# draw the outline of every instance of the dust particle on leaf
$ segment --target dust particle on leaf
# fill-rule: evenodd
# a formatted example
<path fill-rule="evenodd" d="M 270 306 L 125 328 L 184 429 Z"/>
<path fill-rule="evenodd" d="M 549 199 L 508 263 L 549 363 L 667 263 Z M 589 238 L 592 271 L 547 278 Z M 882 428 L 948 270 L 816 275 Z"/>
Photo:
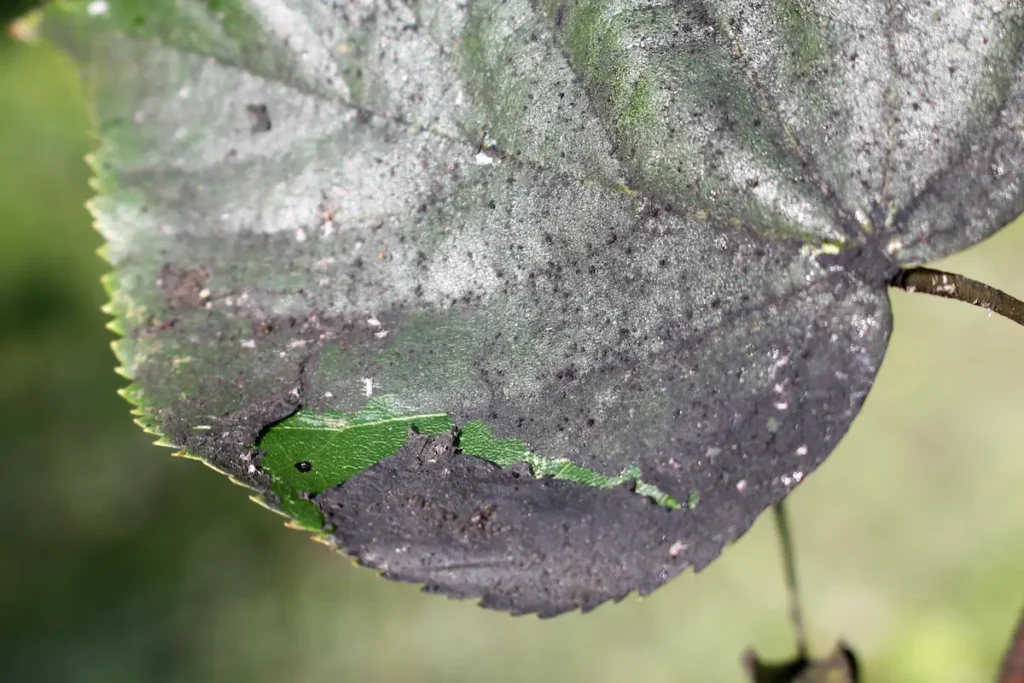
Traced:
<path fill-rule="evenodd" d="M 272 124 L 267 104 L 250 104 L 245 106 L 251 122 L 251 132 L 255 134 L 268 132 L 272 129 Z"/>

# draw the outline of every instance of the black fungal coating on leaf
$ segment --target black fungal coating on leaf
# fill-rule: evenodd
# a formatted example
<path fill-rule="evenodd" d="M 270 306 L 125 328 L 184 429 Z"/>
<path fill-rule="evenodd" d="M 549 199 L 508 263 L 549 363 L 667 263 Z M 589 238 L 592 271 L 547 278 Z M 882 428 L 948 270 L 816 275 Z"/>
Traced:
<path fill-rule="evenodd" d="M 836 254 L 822 254 L 817 257 L 818 262 L 824 267 L 841 271 L 862 282 L 879 289 L 886 287 L 901 268 L 899 263 L 889 258 L 883 251 L 883 246 L 878 239 L 871 239 L 865 244 L 854 246 L 843 250 Z"/>
<path fill-rule="evenodd" d="M 647 594 L 689 565 L 702 550 L 681 548 L 686 541 L 675 536 L 686 513 L 668 511 L 623 487 L 602 491 L 555 479 L 536 479 L 523 467 L 503 469 L 476 458 L 455 453 L 452 435 L 429 437 L 412 433 L 402 450 L 340 486 L 325 491 L 314 498 L 329 524 L 337 525 L 332 537 L 342 550 L 392 579 L 425 583 L 424 590 L 461 598 L 481 598 L 481 605 L 520 614 L 532 612 L 544 617 L 575 609 L 590 610 L 609 600 L 618 600 L 634 590 Z M 712 557 L 720 550 L 707 548 L 713 541 L 702 539 L 703 553 Z"/>
<path fill-rule="evenodd" d="M 249 406 L 241 411 L 210 422 L 208 429 L 172 432 L 176 444 L 182 444 L 186 452 L 201 453 L 208 462 L 244 484 L 270 494 L 270 480 L 258 466 L 259 454 L 253 449 L 260 433 L 270 424 L 279 421 L 296 411 L 299 407 L 295 395 L 290 392 L 275 398 Z M 166 412 L 167 419 L 173 419 L 173 408 Z"/>

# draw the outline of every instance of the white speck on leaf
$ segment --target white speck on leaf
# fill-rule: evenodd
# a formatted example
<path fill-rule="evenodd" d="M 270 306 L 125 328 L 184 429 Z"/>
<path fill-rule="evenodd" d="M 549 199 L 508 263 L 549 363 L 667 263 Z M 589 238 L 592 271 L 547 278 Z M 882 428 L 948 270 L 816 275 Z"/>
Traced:
<path fill-rule="evenodd" d="M 251 349 L 255 348 L 256 345 L 254 340 L 249 339 L 245 340 L 242 340 L 241 343 L 242 348 Z"/>
<path fill-rule="evenodd" d="M 476 155 L 472 163 L 476 165 L 486 166 L 491 165 L 495 165 L 500 162 L 483 152 L 476 153 Z"/>
<path fill-rule="evenodd" d="M 673 543 L 669 550 L 670 557 L 676 557 L 686 550 L 688 546 L 684 543 L 678 540 Z"/>
<path fill-rule="evenodd" d="M 108 3 L 103 0 L 95 0 L 90 2 L 86 9 L 88 15 L 94 17 L 106 14 L 109 8 Z"/>
<path fill-rule="evenodd" d="M 370 316 L 366 321 L 369 326 L 374 327 L 380 327 L 381 323 L 376 316 Z"/>
<path fill-rule="evenodd" d="M 747 488 L 747 484 L 746 480 L 740 480 L 736 485 L 736 490 L 742 494 Z"/>
<path fill-rule="evenodd" d="M 806 456 L 808 453 L 808 449 L 807 445 L 802 445 L 797 448 L 795 452 L 797 456 Z"/>
<path fill-rule="evenodd" d="M 295 238 L 297 243 L 304 243 L 307 239 L 307 234 L 305 230 L 300 228 L 295 231 Z"/>

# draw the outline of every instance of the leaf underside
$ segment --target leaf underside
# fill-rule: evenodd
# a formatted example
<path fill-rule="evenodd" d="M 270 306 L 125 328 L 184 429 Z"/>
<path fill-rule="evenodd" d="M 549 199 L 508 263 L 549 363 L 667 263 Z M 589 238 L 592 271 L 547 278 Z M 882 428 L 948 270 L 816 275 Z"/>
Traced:
<path fill-rule="evenodd" d="M 59 1 L 50 8 L 47 31 L 78 60 L 92 96 L 99 133 L 93 211 L 114 270 L 108 278 L 118 355 L 143 426 L 260 492 L 262 499 L 387 576 L 510 611 L 551 615 L 654 589 L 689 565 L 699 570 L 822 462 L 845 433 L 872 385 L 892 328 L 886 285 L 900 267 L 946 256 L 987 237 L 1024 210 L 1023 8 L 1003 0 L 907 2 L 688 0 L 459 1 L 191 0 L 82 2 Z M 386 405 L 386 424 L 359 421 Z"/>

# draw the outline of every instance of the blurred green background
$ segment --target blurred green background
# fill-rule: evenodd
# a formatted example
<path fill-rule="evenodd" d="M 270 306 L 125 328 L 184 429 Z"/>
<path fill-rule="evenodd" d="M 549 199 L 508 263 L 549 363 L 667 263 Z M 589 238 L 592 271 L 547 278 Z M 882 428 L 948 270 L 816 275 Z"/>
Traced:
<path fill-rule="evenodd" d="M 195 462 L 172 458 L 131 422 L 128 405 L 118 397 L 98 278 L 106 267 L 94 253 L 100 242 L 82 205 L 89 194 L 84 156 L 91 146 L 77 76 L 55 49 L 4 42 L 0 45 L 0 536 L 0 681 L 219 682 L 631 680 L 685 682 L 742 681 L 739 654 L 749 645 L 770 656 L 787 656 L 792 648 L 777 548 L 769 515 L 704 573 L 680 577 L 651 596 L 547 621 L 509 617 L 384 581 L 342 559 L 247 500 L 247 493 Z M 897 331 L 874 392 L 841 448 L 789 498 L 813 644 L 820 655 L 842 636 L 863 656 L 868 682 L 991 682 L 1024 597 L 1024 330 L 962 304 L 894 292 Z M 1024 224 L 1018 224 L 943 265 L 1024 296 Z"/>

